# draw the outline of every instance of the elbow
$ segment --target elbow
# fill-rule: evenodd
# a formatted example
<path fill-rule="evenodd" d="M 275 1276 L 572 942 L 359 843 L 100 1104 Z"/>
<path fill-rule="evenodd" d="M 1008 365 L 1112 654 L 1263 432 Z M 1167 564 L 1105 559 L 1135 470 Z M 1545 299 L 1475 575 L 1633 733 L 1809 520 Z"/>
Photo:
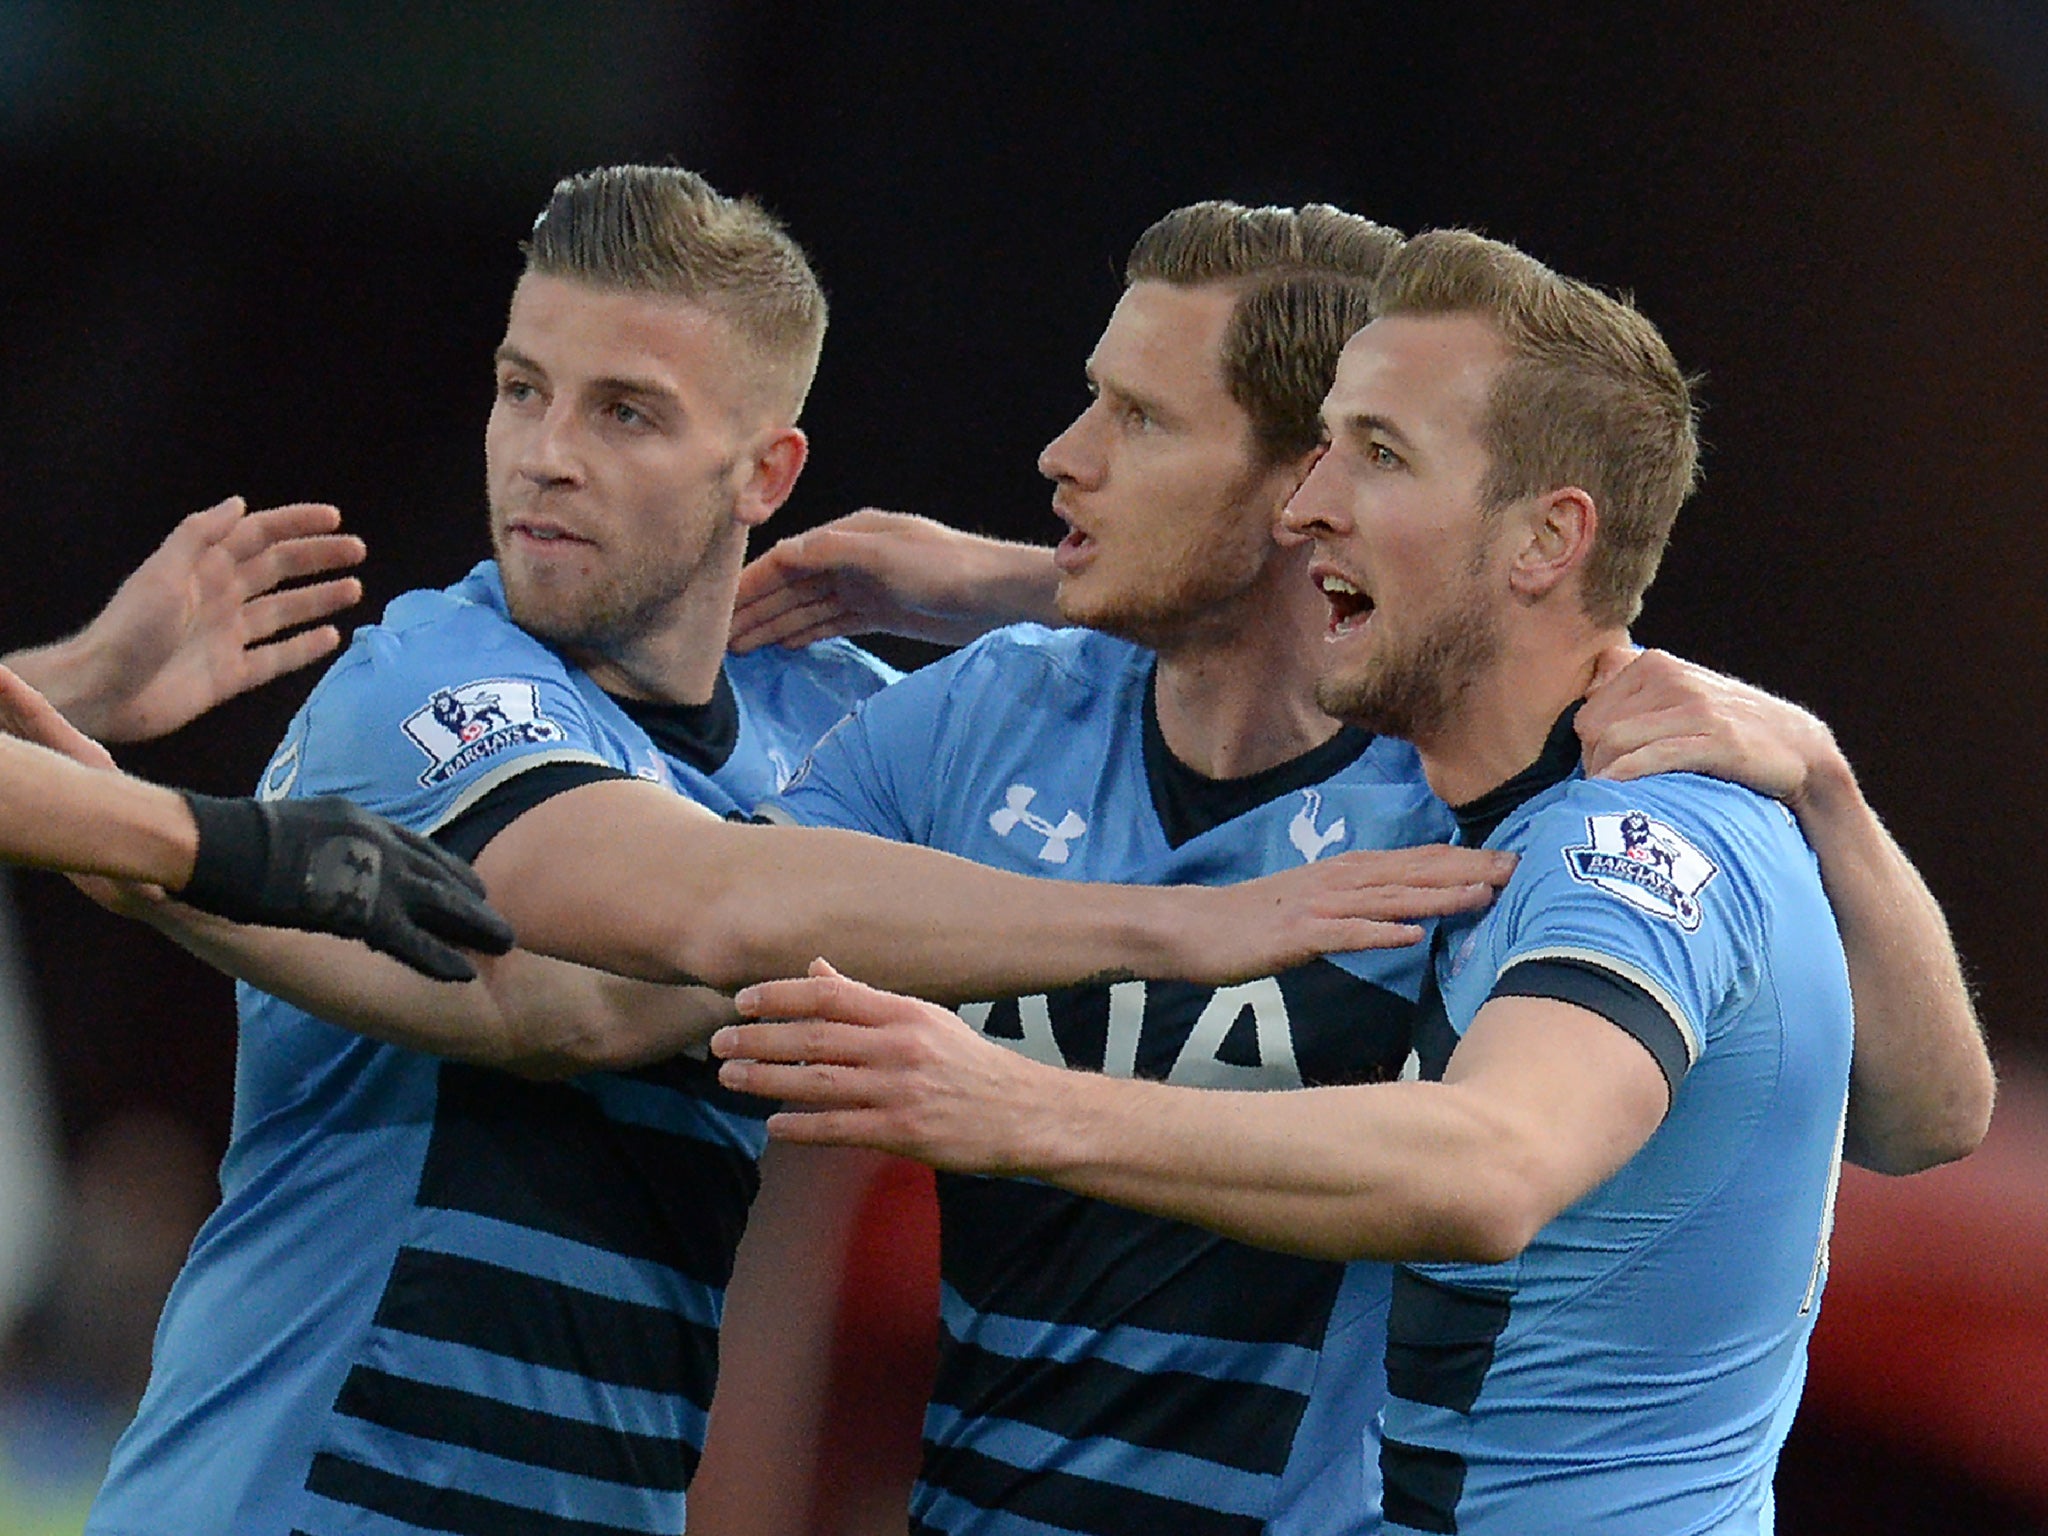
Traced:
<path fill-rule="evenodd" d="M 1557 1211 L 1541 1195 L 1534 1181 L 1509 1171 L 1496 1170 L 1481 1177 L 1466 1179 L 1436 1202 L 1413 1212 L 1408 1223 L 1409 1237 L 1400 1245 L 1405 1251 L 1391 1256 L 1405 1259 L 1490 1265 L 1510 1262 L 1520 1256 Z M 1383 1250 L 1370 1256 L 1389 1257 Z M 1348 1257 L 1369 1256 L 1364 1251 Z"/>
<path fill-rule="evenodd" d="M 1988 1134 L 1996 1097 L 1996 1080 L 1987 1061 L 1983 1072 L 1974 1081 L 1952 1093 L 1932 1112 L 1913 1124 L 1888 1126 L 1868 1123 L 1873 1117 L 1857 1115 L 1853 1099 L 1844 1153 L 1847 1160 L 1869 1171 L 1892 1176 L 1911 1175 L 1963 1159 L 1976 1151 Z"/>
<path fill-rule="evenodd" d="M 1445 1251 L 1441 1257 L 1452 1261 L 1486 1265 L 1507 1263 L 1519 1258 L 1549 1219 L 1531 1203 L 1504 1196 L 1472 1203 L 1446 1224 L 1443 1236 Z"/>

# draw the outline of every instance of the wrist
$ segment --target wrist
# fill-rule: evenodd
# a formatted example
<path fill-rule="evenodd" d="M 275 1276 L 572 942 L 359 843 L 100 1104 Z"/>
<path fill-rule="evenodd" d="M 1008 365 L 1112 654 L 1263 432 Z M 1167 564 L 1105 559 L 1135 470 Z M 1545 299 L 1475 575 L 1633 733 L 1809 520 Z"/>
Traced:
<path fill-rule="evenodd" d="M 264 807 L 254 800 L 216 797 L 187 792 L 184 797 L 197 829 L 191 875 L 178 892 L 182 900 L 199 909 L 241 921 L 261 921 L 262 893 L 270 861 L 272 829 Z"/>
<path fill-rule="evenodd" d="M 110 681 L 108 661 L 87 632 L 8 656 L 5 664 L 38 691 L 78 730 L 97 739 L 105 739 L 108 711 L 106 707 Z"/>
<path fill-rule="evenodd" d="M 1811 833 L 1816 822 L 1824 824 L 1837 817 L 1866 810 L 1860 787 L 1853 770 L 1830 734 L 1824 732 L 1820 749 L 1809 759 L 1801 786 L 1786 802 L 1803 828 Z"/>
<path fill-rule="evenodd" d="M 1033 622 L 1056 626 L 1065 623 L 1057 608 L 1058 571 L 1053 563 L 1053 550 L 1043 546 L 1004 541 L 987 543 L 982 549 L 982 571 L 979 578 L 984 610 L 1002 615 L 1012 621 Z"/>

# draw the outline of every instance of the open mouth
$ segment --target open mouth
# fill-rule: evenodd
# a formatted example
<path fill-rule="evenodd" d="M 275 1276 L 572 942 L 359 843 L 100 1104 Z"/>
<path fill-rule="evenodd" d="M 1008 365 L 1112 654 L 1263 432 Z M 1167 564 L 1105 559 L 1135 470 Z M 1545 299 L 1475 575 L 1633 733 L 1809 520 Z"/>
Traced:
<path fill-rule="evenodd" d="M 1054 551 L 1054 567 L 1064 574 L 1073 574 L 1086 565 L 1092 557 L 1095 539 L 1076 524 L 1056 502 L 1053 511 L 1067 524 L 1067 532 Z"/>
<path fill-rule="evenodd" d="M 1331 638 L 1339 638 L 1364 626 L 1374 609 L 1374 601 L 1349 579 L 1328 570 L 1316 574 L 1315 579 L 1329 606 L 1330 614 L 1328 633 Z"/>
<path fill-rule="evenodd" d="M 517 538 L 539 544 L 564 547 L 589 544 L 593 541 L 581 537 L 556 524 L 521 520 L 510 523 L 508 531 Z"/>

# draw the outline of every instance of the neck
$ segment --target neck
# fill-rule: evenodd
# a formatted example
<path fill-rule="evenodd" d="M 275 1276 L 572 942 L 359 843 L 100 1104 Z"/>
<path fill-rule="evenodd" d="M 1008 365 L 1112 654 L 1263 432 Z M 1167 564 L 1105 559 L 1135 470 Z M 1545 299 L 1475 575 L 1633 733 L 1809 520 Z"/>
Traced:
<path fill-rule="evenodd" d="M 1590 688 L 1600 651 L 1626 637 L 1621 630 L 1591 632 L 1581 629 L 1565 644 L 1556 636 L 1521 635 L 1511 639 L 1497 664 L 1471 686 L 1445 727 L 1415 742 L 1430 788 L 1451 806 L 1466 805 L 1511 778 L 1537 760 L 1558 717 Z"/>
<path fill-rule="evenodd" d="M 628 642 L 601 652 L 566 649 L 566 653 L 605 691 L 627 698 L 651 702 L 702 705 L 711 699 L 726 651 L 744 546 L 742 539 L 721 539 L 690 577 L 687 585 L 656 619 Z"/>
<path fill-rule="evenodd" d="M 1182 764 L 1211 779 L 1245 777 L 1291 760 L 1330 739 L 1340 727 L 1315 702 L 1315 648 L 1326 620 L 1325 602 L 1307 578 L 1306 551 L 1272 561 L 1263 577 L 1231 604 L 1232 609 L 1159 646 L 1154 702 L 1165 745 Z"/>

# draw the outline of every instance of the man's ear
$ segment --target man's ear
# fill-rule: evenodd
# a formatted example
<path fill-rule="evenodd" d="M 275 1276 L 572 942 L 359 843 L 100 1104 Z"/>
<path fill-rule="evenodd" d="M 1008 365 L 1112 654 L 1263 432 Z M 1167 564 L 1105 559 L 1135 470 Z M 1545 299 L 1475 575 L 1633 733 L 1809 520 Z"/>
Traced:
<path fill-rule="evenodd" d="M 1509 572 L 1511 590 L 1527 601 L 1542 600 L 1583 565 L 1593 549 L 1600 516 L 1592 496 L 1579 487 L 1568 486 L 1549 492 L 1525 505 L 1521 513 L 1523 537 Z"/>
<path fill-rule="evenodd" d="M 808 455 L 807 436 L 793 425 L 769 430 L 755 442 L 749 472 L 735 504 L 735 518 L 747 528 L 764 523 L 789 497 Z"/>

